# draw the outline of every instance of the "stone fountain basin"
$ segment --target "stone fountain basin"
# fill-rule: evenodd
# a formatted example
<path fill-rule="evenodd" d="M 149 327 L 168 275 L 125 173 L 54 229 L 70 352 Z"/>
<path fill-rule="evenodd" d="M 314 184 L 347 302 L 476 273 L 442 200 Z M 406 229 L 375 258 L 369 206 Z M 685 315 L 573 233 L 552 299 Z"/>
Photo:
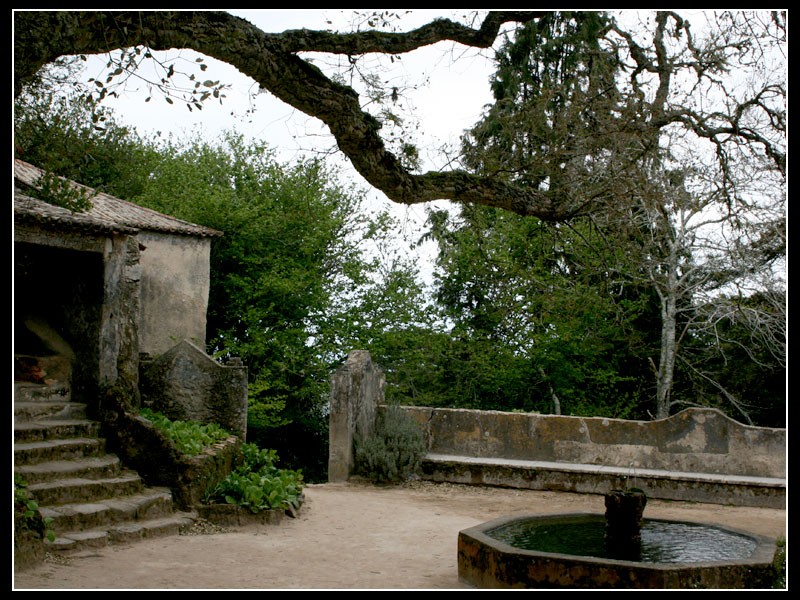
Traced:
<path fill-rule="evenodd" d="M 594 522 L 605 517 L 601 514 L 589 513 L 567 513 L 550 515 L 516 515 L 499 518 L 459 532 L 458 541 L 458 574 L 461 582 L 475 588 L 506 588 L 645 589 L 740 589 L 769 588 L 774 574 L 772 564 L 776 549 L 776 541 L 770 538 L 715 525 L 710 527 L 749 538 L 755 543 L 750 557 L 709 562 L 673 563 L 640 562 L 529 550 L 517 548 L 492 537 L 486 533 L 522 520 L 545 524 Z M 678 522 L 645 518 L 645 522 L 680 523 Z"/>

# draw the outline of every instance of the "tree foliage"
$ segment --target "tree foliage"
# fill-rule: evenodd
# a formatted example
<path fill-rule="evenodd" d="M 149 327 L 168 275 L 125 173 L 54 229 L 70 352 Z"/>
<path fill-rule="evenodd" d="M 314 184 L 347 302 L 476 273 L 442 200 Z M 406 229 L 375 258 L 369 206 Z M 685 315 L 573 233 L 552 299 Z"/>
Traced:
<path fill-rule="evenodd" d="M 698 403 L 733 407 L 746 419 L 780 412 L 750 384 L 779 392 L 778 375 L 785 366 L 785 283 L 781 279 L 786 257 L 786 13 L 777 11 L 703 11 L 710 18 L 701 34 L 690 20 L 671 10 L 614 15 L 596 12 L 510 11 L 483 13 L 477 28 L 441 18 L 410 32 L 383 31 L 385 18 L 372 21 L 366 30 L 347 33 L 301 30 L 270 34 L 226 13 L 210 11 L 16 11 L 15 16 L 15 98 L 20 102 L 45 65 L 61 57 L 110 52 L 107 78 L 93 81 L 91 131 L 74 131 L 75 148 L 64 148 L 63 168 L 100 169 L 95 178 L 72 177 L 128 198 L 157 198 L 156 208 L 229 232 L 216 251 L 214 269 L 222 275 L 212 291 L 211 323 L 215 351 L 241 354 L 258 366 L 251 388 L 260 408 L 252 413 L 265 424 L 280 425 L 290 405 L 309 406 L 319 399 L 324 365 L 335 365 L 349 347 L 369 347 L 388 374 L 389 390 L 420 403 L 625 416 L 666 416 L 674 406 Z M 275 168 L 267 146 L 228 139 L 231 148 L 167 146 L 166 154 L 126 147 L 125 135 L 105 121 L 97 104 L 166 48 L 190 48 L 233 65 L 279 99 L 327 124 L 340 149 L 369 183 L 396 202 L 411 204 L 450 198 L 460 210 L 454 217 L 432 212 L 430 235 L 440 249 L 435 298 L 426 297 L 413 264 L 395 257 L 391 267 L 355 258 L 348 233 L 362 227 L 347 219 L 358 212 L 343 190 L 324 186 L 328 173 L 319 163 L 305 162 L 294 171 Z M 396 98 L 367 73 L 369 97 L 363 99 L 341 74 L 326 75 L 305 56 L 313 51 L 347 57 L 352 69 L 371 53 L 394 57 L 442 41 L 475 48 L 498 47 L 493 105 L 465 136 L 460 168 L 418 174 L 412 147 L 397 154 L 388 149 L 380 101 Z M 224 100 L 224 83 L 202 78 L 202 59 L 181 90 L 172 66 L 164 64 L 153 91 L 198 111 L 206 101 Z M 20 141 L 28 156 L 39 156 L 42 138 L 33 118 Z M 384 215 L 374 214 L 359 239 L 378 238 L 394 226 Z M 177 198 L 157 197 L 153 180 Z"/>
<path fill-rule="evenodd" d="M 315 159 L 290 166 L 277 164 L 265 145 L 229 135 L 218 147 L 199 140 L 183 146 L 168 145 L 159 149 L 157 162 L 150 165 L 146 186 L 135 201 L 183 219 L 223 231 L 225 235 L 213 243 L 211 257 L 211 282 L 207 323 L 209 351 L 215 355 L 240 357 L 249 370 L 248 426 L 253 440 L 273 449 L 287 462 L 304 462 L 322 454 L 327 440 L 327 417 L 324 411 L 331 356 L 322 354 L 312 335 L 325 335 L 338 302 L 347 302 L 336 290 L 367 267 L 360 257 L 359 242 L 366 233 L 360 195 L 337 184 L 336 175 Z M 304 440 L 311 456 L 300 456 L 304 445 L 291 441 L 292 435 Z"/>
<path fill-rule="evenodd" d="M 111 110 L 94 102 L 77 78 L 85 63 L 76 57 L 64 57 L 44 67 L 14 101 L 14 153 L 29 162 L 89 187 L 108 191 L 108 185 L 117 185 L 115 191 L 121 198 L 129 197 L 138 190 L 122 188 L 126 181 L 137 181 L 134 165 L 128 158 L 135 150 L 137 139 L 129 128 L 119 124 Z"/>
<path fill-rule="evenodd" d="M 513 181 L 519 185 L 558 197 L 565 213 L 581 211 L 598 189 L 597 175 L 592 173 L 587 159 L 595 158 L 610 147 L 612 131 L 623 129 L 627 125 L 619 114 L 620 104 L 615 78 L 619 64 L 616 54 L 601 50 L 600 40 L 610 21 L 604 13 L 586 12 L 553 12 L 522 26 L 513 38 L 507 38 L 497 53 L 497 70 L 491 84 L 494 100 L 479 123 L 464 136 L 464 162 L 470 169 L 486 175 Z"/>
<path fill-rule="evenodd" d="M 559 196 L 573 215 L 564 221 L 577 234 L 565 253 L 550 251 L 550 256 L 571 272 L 566 285 L 602 318 L 605 313 L 580 293 L 581 274 L 574 266 L 584 264 L 595 274 L 589 288 L 601 296 L 610 293 L 603 280 L 621 282 L 658 302 L 659 345 L 638 350 L 653 366 L 655 403 L 647 413 L 663 419 L 676 407 L 703 403 L 697 390 L 684 381 L 697 378 L 699 357 L 681 350 L 683 343 L 710 325 L 703 320 L 728 286 L 769 279 L 784 252 L 781 220 L 785 182 L 785 129 L 781 104 L 786 92 L 778 73 L 768 71 L 767 56 L 779 55 L 783 30 L 780 16 L 751 30 L 744 27 L 738 13 L 724 13 L 702 43 L 694 36 L 689 22 L 672 12 L 657 12 L 653 26 L 634 35 L 607 14 L 558 12 L 528 23 L 501 47 L 493 87 L 495 101 L 478 124 L 464 137 L 464 161 L 473 169 Z M 706 370 L 704 385 L 715 385 L 722 402 L 746 420 L 751 419 L 742 402 Z M 733 63 L 753 75 L 743 92 L 726 74 Z M 687 65 L 694 67 L 694 86 L 676 84 Z M 570 337 L 559 330 L 570 320 L 561 317 L 551 336 L 562 344 Z M 771 316 L 761 323 L 773 327 L 769 340 L 786 333 Z M 484 235 L 495 235 L 514 248 L 519 242 L 490 227 Z M 459 279 L 448 272 L 443 286 L 459 286 Z M 752 70 L 754 55 L 765 61 L 764 70 Z M 693 95 L 683 95 L 688 87 L 708 103 L 701 107 Z M 674 394 L 676 377 L 683 379 L 682 393 Z M 547 302 L 551 309 L 560 304 L 551 292 Z M 587 336 L 599 327 L 582 326 Z M 490 287 L 475 285 L 483 296 Z M 611 342 L 610 331 L 599 336 Z"/>
<path fill-rule="evenodd" d="M 598 254 L 590 241 L 600 234 L 587 223 L 556 228 L 537 220 L 482 207 L 463 208 L 458 218 L 449 218 L 442 213 L 431 215 L 431 234 L 439 244 L 435 295 L 452 327 L 453 346 L 459 350 L 450 365 L 452 396 L 461 396 L 461 406 L 618 417 L 645 416 L 638 402 L 646 385 L 641 373 L 646 371 L 646 357 L 652 338 L 653 297 L 604 265 L 614 257 L 610 253 Z"/>
<path fill-rule="evenodd" d="M 89 182 L 111 193 L 155 210 L 221 231 L 224 235 L 212 241 L 210 289 L 207 319 L 207 349 L 212 355 L 241 357 L 249 372 L 249 437 L 266 447 L 277 449 L 285 463 L 304 466 L 310 479 L 325 477 L 327 437 L 327 386 L 331 365 L 350 350 L 353 337 L 340 334 L 334 347 L 331 343 L 344 316 L 353 315 L 352 301 L 347 292 L 370 280 L 371 265 L 363 255 L 367 240 L 385 235 L 386 229 L 370 222 L 371 215 L 362 209 L 363 193 L 338 183 L 338 174 L 317 160 L 300 161 L 293 165 L 279 164 L 265 143 L 245 141 L 241 135 L 229 134 L 214 144 L 196 137 L 142 140 L 136 134 L 118 126 L 110 113 L 103 130 L 79 126 L 89 121 L 93 106 L 70 99 L 53 105 L 45 88 L 36 88 L 28 104 L 17 106 L 16 139 L 37 141 L 36 146 L 19 146 L 21 157 L 62 176 Z"/>

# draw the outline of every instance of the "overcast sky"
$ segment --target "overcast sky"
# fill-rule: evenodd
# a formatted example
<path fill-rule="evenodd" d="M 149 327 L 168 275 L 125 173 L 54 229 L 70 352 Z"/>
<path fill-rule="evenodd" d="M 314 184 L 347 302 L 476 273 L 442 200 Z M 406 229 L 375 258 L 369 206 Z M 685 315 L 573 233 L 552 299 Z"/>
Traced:
<path fill-rule="evenodd" d="M 177 70 L 229 84 L 223 104 L 209 99 L 202 110 L 189 111 L 184 103 L 169 104 L 156 92 L 148 104 L 145 100 L 151 93 L 143 82 L 130 81 L 120 99 L 107 98 L 106 105 L 114 109 L 119 120 L 134 127 L 145 137 L 155 134 L 180 136 L 198 129 L 207 140 L 214 141 L 224 130 L 235 130 L 264 142 L 276 150 L 278 159 L 287 163 L 312 153 L 329 151 L 336 146 L 325 125 L 265 93 L 251 97 L 258 86 L 231 66 L 205 57 L 208 69 L 201 73 L 195 60 L 199 55 L 193 51 L 176 50 L 158 54 L 160 59 L 173 62 Z M 397 61 L 385 56 L 371 55 L 359 59 L 363 70 L 378 74 L 388 87 L 397 86 L 400 93 L 398 102 L 390 107 L 402 115 L 422 158 L 422 171 L 446 168 L 447 155 L 438 150 L 446 144 L 456 147 L 463 131 L 476 123 L 491 100 L 489 82 L 495 68 L 487 52 L 461 46 L 451 42 L 443 42 L 401 56 Z M 229 11 L 250 21 L 265 32 L 278 32 L 299 28 L 340 31 L 365 30 L 366 11 L 359 14 L 352 10 L 264 9 Z M 327 154 L 327 160 L 342 168 L 343 177 L 365 190 L 373 206 L 390 207 L 410 241 L 415 241 L 425 217 L 424 206 L 407 207 L 389 202 L 382 193 L 372 188 L 350 166 L 341 153 Z M 400 18 L 391 21 L 398 30 L 411 30 L 441 15 L 465 22 L 472 10 L 415 10 L 397 12 Z M 302 57 L 311 61 L 329 75 L 343 71 L 336 66 L 347 63 L 347 57 L 305 53 Z M 104 78 L 106 58 L 98 57 L 91 61 L 85 77 Z M 705 11 L 689 11 L 692 16 L 702 17 Z M 638 11 L 630 10 L 625 14 L 635 18 Z M 362 95 L 362 105 L 366 104 L 367 96 Z"/>
<path fill-rule="evenodd" d="M 149 104 L 143 101 L 150 94 L 144 84 L 129 83 L 121 99 L 107 99 L 107 105 L 113 107 L 122 122 L 136 127 L 142 135 L 176 133 L 200 128 L 207 139 L 214 139 L 225 129 L 233 129 L 262 140 L 279 150 L 281 157 L 288 160 L 298 155 L 329 148 L 333 142 L 320 122 L 303 114 L 266 93 L 258 94 L 253 106 L 249 95 L 255 90 L 253 81 L 228 65 L 206 58 L 209 68 L 201 76 L 229 84 L 223 104 L 207 100 L 202 111 L 189 111 L 184 103 L 169 105 L 155 94 Z M 385 64 L 391 71 L 381 72 L 381 78 L 400 88 L 400 108 L 407 108 L 423 125 L 425 131 L 416 138 L 423 151 L 438 147 L 443 143 L 456 143 L 462 131 L 477 121 L 484 106 L 490 102 L 489 79 L 494 69 L 491 61 L 479 52 L 450 43 L 441 43 L 403 56 L 400 60 Z M 300 10 L 238 10 L 229 12 L 247 19 L 266 32 L 278 32 L 296 28 L 349 30 L 353 11 Z M 397 25 L 407 30 L 428 22 L 437 15 L 450 14 L 446 11 L 415 10 L 404 15 Z M 198 54 L 184 50 L 161 54 L 176 59 L 176 70 L 182 65 L 201 74 L 193 63 Z M 323 56 L 306 56 L 330 75 L 330 64 L 343 59 Z M 87 77 L 101 76 L 106 60 L 100 57 L 87 71 Z M 425 169 L 441 168 L 443 160 L 424 154 Z M 245 114 L 252 105 L 257 111 L 251 115 Z M 374 62 L 368 57 L 365 61 L 368 68 Z M 416 91 L 407 87 L 417 86 Z"/>
<path fill-rule="evenodd" d="M 150 93 L 144 83 L 130 80 L 120 98 L 106 98 L 105 104 L 114 110 L 120 122 L 135 127 L 145 138 L 155 134 L 180 136 L 199 130 L 205 139 L 213 141 L 225 130 L 234 130 L 267 143 L 276 150 L 278 159 L 285 163 L 336 147 L 325 125 L 265 93 L 251 97 L 256 88 L 254 82 L 229 65 L 206 57 L 207 69 L 201 76 L 230 85 L 223 103 L 207 100 L 203 109 L 191 111 L 182 103 L 169 104 L 157 93 L 146 104 L 145 99 Z M 413 140 L 419 148 L 424 171 L 446 167 L 446 155 L 437 150 L 444 144 L 456 144 L 463 131 L 476 123 L 484 107 L 491 102 L 489 83 L 494 67 L 488 53 L 446 42 L 402 55 L 399 60 L 373 57 L 362 58 L 365 68 L 376 68 L 382 79 L 399 88 L 400 96 L 396 109 L 404 115 L 415 136 Z M 261 10 L 235 10 L 230 13 L 247 19 L 266 32 L 280 32 L 290 29 L 301 29 L 351 31 L 358 16 L 351 10 L 265 9 Z M 391 202 L 356 173 L 340 152 L 326 158 L 342 168 L 343 177 L 366 190 L 371 206 L 388 207 L 401 223 L 400 235 L 416 242 L 425 217 L 424 207 L 418 205 L 409 207 Z M 400 19 L 393 22 L 399 30 L 411 30 L 441 15 L 457 19 L 471 11 L 414 10 L 403 11 Z M 201 74 L 195 61 L 199 54 L 184 49 L 158 54 L 175 62 L 176 69 Z M 304 55 L 330 76 L 337 64 L 347 58 L 328 55 Z M 96 57 L 90 62 L 85 76 L 104 79 L 106 57 Z M 430 260 L 434 249 L 431 245 L 422 251 L 421 260 Z M 426 266 L 424 276 L 430 278 L 430 266 Z"/>

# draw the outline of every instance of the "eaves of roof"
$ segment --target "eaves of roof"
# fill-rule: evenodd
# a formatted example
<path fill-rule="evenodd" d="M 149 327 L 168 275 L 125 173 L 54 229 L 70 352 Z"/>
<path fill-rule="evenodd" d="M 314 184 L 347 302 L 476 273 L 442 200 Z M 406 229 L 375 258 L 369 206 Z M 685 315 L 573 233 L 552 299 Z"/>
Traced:
<path fill-rule="evenodd" d="M 70 184 L 90 193 L 91 209 L 80 213 L 76 213 L 33 198 L 17 189 L 17 182 L 35 188 L 40 177 L 44 174 L 44 170 L 15 158 L 14 170 L 15 186 L 14 208 L 15 222 L 33 222 L 51 227 L 59 227 L 77 231 L 81 230 L 98 233 L 105 232 L 118 232 L 135 233 L 141 230 L 201 237 L 217 237 L 224 234 L 220 231 L 178 219 L 92 189 L 74 182 Z"/>

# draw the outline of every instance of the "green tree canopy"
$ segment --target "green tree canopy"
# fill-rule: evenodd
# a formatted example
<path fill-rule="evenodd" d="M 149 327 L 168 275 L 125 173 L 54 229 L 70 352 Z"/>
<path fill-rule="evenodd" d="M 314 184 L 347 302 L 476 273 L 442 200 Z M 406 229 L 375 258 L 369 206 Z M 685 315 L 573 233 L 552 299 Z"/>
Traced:
<path fill-rule="evenodd" d="M 424 402 L 531 410 L 610 411 L 617 416 L 643 413 L 642 360 L 652 361 L 660 417 L 675 403 L 700 398 L 696 382 L 711 377 L 740 348 L 766 363 L 781 353 L 779 316 L 786 300 L 779 284 L 768 286 L 783 303 L 752 301 L 761 308 L 755 321 L 743 319 L 744 309 L 713 320 L 719 306 L 747 306 L 751 295 L 726 297 L 724 286 L 739 284 L 733 273 L 761 276 L 785 255 L 785 84 L 779 55 L 786 41 L 784 12 L 708 12 L 710 27 L 701 37 L 679 13 L 658 10 L 635 24 L 593 12 L 530 11 L 487 13 L 478 29 L 440 19 L 407 34 L 374 30 L 352 33 L 293 31 L 270 35 L 227 13 L 18 11 L 15 15 L 15 93 L 19 103 L 43 65 L 60 56 L 120 50 L 109 61 L 108 79 L 96 81 L 95 101 L 114 93 L 113 84 L 165 47 L 191 48 L 232 64 L 282 100 L 328 124 L 342 150 L 368 182 L 398 202 L 412 204 L 445 197 L 459 202 L 458 221 L 433 214 L 432 235 L 439 247 L 439 272 L 433 299 L 424 294 L 412 263 L 403 260 L 382 271 L 355 251 L 360 240 L 380 237 L 394 226 L 377 212 L 361 220 L 359 193 L 342 188 L 322 163 L 304 160 L 296 168 L 276 164 L 267 145 L 230 137 L 220 147 L 202 142 L 155 144 L 132 141 L 93 104 L 83 121 L 60 109 L 72 132 L 51 145 L 45 119 L 29 118 L 17 134 L 17 151 L 39 165 L 59 157 L 64 175 L 226 232 L 214 251 L 215 284 L 209 315 L 214 352 L 239 354 L 253 364 L 254 419 L 272 427 L 293 419 L 289 406 L 318 406 L 328 367 L 344 356 L 350 342 L 373 347 L 393 379 L 390 389 Z M 385 146 L 378 117 L 369 114 L 343 77 L 325 74 L 304 56 L 312 51 L 346 55 L 351 66 L 373 52 L 395 56 L 445 39 L 480 49 L 492 46 L 503 24 L 519 23 L 499 50 L 494 103 L 464 139 L 464 168 L 420 174 Z M 726 227 L 725 263 L 705 245 L 703 256 L 694 252 L 697 232 L 680 221 L 704 205 L 720 210 Z M 711 386 L 703 390 L 703 402 L 712 404 L 737 394 Z M 709 361 L 681 367 L 680 345 Z M 755 199 L 763 199 L 770 217 L 753 219 Z M 744 86 L 731 84 L 731 72 L 752 74 Z M 170 99 L 172 71 L 156 87 Z M 195 81 L 212 97 L 220 88 Z M 527 217 L 518 222 L 496 208 Z M 764 345 L 747 347 L 745 340 L 758 338 Z M 660 308 L 660 340 L 653 315 Z M 675 384 L 682 397 L 669 397 Z M 707 302 L 715 292 L 722 304 Z M 753 389 L 737 381 L 736 390 Z"/>

